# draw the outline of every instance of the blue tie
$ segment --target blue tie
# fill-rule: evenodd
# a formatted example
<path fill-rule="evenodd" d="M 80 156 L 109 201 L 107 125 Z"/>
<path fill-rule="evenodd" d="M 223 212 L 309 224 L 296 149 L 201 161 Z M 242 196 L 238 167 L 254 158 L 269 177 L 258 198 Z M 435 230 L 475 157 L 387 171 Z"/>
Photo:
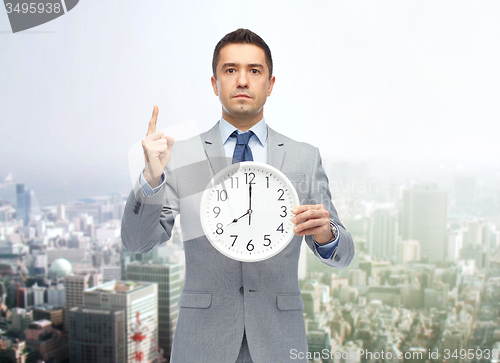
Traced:
<path fill-rule="evenodd" d="M 236 130 L 230 135 L 237 138 L 236 144 L 233 155 L 233 164 L 238 162 L 247 161 L 253 161 L 253 158 L 250 146 L 247 144 L 254 132 L 250 131 L 240 134 L 238 134 Z"/>

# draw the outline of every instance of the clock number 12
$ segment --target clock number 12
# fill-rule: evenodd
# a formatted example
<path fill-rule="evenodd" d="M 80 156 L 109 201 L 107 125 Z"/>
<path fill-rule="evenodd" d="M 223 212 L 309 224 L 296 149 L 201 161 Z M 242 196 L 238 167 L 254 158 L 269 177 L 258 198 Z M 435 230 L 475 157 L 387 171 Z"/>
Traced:
<path fill-rule="evenodd" d="M 246 184 L 256 184 L 252 181 L 255 179 L 255 173 L 251 172 L 249 173 L 243 173 L 245 174 Z"/>

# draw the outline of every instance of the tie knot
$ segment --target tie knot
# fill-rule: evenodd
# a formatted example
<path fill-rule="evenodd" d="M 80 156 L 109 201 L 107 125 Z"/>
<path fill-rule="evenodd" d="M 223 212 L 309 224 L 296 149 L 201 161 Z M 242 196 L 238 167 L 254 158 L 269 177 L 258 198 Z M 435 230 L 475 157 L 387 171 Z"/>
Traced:
<path fill-rule="evenodd" d="M 248 145 L 249 140 L 253 134 L 253 132 L 251 131 L 249 131 L 239 134 L 236 132 L 238 131 L 234 131 L 232 135 L 236 136 L 237 139 L 236 142 L 237 145 Z"/>

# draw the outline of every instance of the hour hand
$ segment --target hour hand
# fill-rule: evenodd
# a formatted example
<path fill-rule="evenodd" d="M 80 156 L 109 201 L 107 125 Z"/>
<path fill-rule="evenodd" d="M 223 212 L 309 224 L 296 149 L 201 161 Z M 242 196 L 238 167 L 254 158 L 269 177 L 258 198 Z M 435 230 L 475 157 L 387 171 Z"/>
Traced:
<path fill-rule="evenodd" d="M 250 214 L 250 210 L 249 209 L 246 213 L 238 218 L 233 219 L 233 221 L 226 226 L 228 226 L 233 223 L 235 223 L 240 219 L 249 214 Z"/>

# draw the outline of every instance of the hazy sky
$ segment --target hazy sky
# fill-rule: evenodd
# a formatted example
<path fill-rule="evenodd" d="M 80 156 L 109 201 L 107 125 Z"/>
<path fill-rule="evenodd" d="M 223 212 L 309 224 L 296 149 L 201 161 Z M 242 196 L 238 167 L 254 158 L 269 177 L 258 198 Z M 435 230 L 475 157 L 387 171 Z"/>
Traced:
<path fill-rule="evenodd" d="M 9 171 L 33 185 L 43 180 L 65 189 L 81 184 L 111 187 L 130 185 L 128 158 L 129 149 L 145 136 L 153 105 L 159 104 L 158 129 L 173 127 L 178 139 L 210 128 L 221 117 L 220 104 L 210 85 L 212 51 L 217 41 L 227 33 L 240 27 L 250 28 L 265 39 L 273 54 L 276 84 L 265 108 L 265 117 L 270 126 L 292 138 L 317 145 L 324 157 L 332 161 L 380 158 L 403 160 L 450 160 L 499 164 L 500 76 L 500 3 L 496 1 L 312 1 L 258 1 L 246 2 L 224 1 L 135 1 L 124 0 L 81 1 L 72 11 L 56 20 L 24 32 L 12 34 L 5 9 L 0 11 L 0 179 Z"/>

